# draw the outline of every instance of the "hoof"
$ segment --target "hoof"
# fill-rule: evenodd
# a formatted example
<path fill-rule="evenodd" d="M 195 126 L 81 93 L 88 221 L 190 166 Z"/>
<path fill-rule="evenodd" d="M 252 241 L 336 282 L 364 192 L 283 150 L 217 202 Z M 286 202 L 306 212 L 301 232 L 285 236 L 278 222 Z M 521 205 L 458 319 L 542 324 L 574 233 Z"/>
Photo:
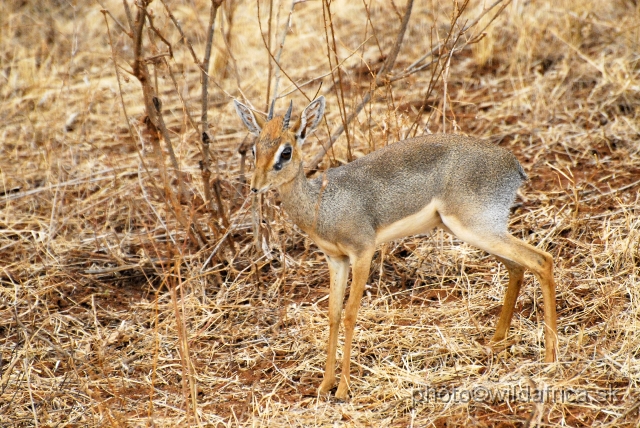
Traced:
<path fill-rule="evenodd" d="M 496 340 L 492 339 L 486 347 L 490 352 L 488 353 L 499 353 L 510 347 L 515 344 L 515 340 L 509 340 L 502 338 L 504 339 Z"/>
<path fill-rule="evenodd" d="M 334 387 L 336 383 L 336 378 L 331 378 L 333 379 L 324 379 L 321 384 L 318 390 L 319 395 L 324 395 L 328 393 Z"/>
<path fill-rule="evenodd" d="M 348 391 L 348 386 L 343 382 L 342 381 L 339 385 L 335 395 L 337 399 L 345 401 L 347 400 L 349 396 Z"/>

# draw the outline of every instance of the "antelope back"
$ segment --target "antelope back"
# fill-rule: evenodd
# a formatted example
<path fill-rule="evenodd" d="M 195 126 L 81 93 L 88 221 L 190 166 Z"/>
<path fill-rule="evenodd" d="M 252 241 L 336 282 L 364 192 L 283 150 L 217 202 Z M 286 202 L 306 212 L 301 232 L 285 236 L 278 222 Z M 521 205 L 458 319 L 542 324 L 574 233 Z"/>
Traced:
<path fill-rule="evenodd" d="M 253 192 L 259 193 L 292 181 L 296 176 L 302 166 L 302 158 L 301 147 L 307 137 L 318 125 L 324 113 L 325 105 L 325 98 L 321 96 L 309 104 L 302 113 L 299 119 L 290 127 L 292 103 L 284 116 L 273 116 L 273 103 L 266 120 L 259 116 L 246 106 L 234 100 L 234 104 L 236 111 L 249 131 L 258 137 L 253 148 L 256 168 L 252 179 L 251 188 Z"/>

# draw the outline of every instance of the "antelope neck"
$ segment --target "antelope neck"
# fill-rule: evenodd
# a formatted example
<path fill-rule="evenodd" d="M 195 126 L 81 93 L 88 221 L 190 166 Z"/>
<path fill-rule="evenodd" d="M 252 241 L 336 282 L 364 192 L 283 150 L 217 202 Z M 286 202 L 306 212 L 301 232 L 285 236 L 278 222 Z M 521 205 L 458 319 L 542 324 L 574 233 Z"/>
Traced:
<path fill-rule="evenodd" d="M 319 210 L 319 190 L 305 176 L 302 164 L 300 164 L 297 174 L 291 181 L 283 184 L 278 188 L 284 209 L 298 226 L 306 232 L 313 227 L 314 219 L 314 214 Z"/>

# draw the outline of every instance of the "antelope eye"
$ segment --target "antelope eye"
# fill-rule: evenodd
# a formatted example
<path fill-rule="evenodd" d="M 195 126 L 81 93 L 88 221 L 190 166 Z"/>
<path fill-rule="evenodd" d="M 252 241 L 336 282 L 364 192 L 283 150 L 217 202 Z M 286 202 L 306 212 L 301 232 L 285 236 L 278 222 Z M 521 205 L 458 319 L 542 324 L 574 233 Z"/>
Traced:
<path fill-rule="evenodd" d="M 292 152 L 292 148 L 288 146 L 281 152 L 280 160 L 283 161 L 287 161 L 291 159 Z"/>
<path fill-rule="evenodd" d="M 283 166 L 283 162 L 289 161 L 291 158 L 292 154 L 292 150 L 291 146 L 286 146 L 282 151 L 280 154 L 279 158 L 275 164 L 274 165 L 274 170 L 279 171 L 281 170 Z"/>
<path fill-rule="evenodd" d="M 252 155 L 255 159 L 255 147 L 252 146 L 251 148 L 252 154 Z"/>

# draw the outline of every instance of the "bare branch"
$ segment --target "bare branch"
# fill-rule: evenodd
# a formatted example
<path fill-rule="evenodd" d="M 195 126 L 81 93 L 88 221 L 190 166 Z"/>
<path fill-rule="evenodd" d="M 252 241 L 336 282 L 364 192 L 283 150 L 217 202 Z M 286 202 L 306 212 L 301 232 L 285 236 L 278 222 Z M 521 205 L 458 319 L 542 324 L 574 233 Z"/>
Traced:
<path fill-rule="evenodd" d="M 161 33 L 155 26 L 154 23 L 153 19 L 153 15 L 149 14 L 147 14 L 149 25 L 152 30 L 163 42 L 168 48 L 170 57 L 173 58 L 173 53 L 172 46 Z M 165 55 L 167 54 L 162 54 Z"/>
<path fill-rule="evenodd" d="M 379 80 L 381 84 L 384 78 L 384 73 L 390 73 L 394 65 L 400 50 L 405 33 L 407 28 L 411 13 L 413 5 L 413 0 L 409 0 L 406 7 L 406 10 L 401 23 L 401 27 L 399 31 L 395 42 L 383 66 L 380 71 L 376 80 L 376 84 Z"/>
<path fill-rule="evenodd" d="M 197 224 L 192 224 L 184 217 L 180 203 L 169 184 L 162 151 L 159 146 L 158 135 L 162 135 L 169 153 L 178 181 L 179 195 L 186 195 L 180 169 L 174 152 L 169 133 L 162 115 L 162 102 L 155 92 L 150 82 L 148 66 L 142 58 L 142 37 L 144 24 L 148 15 L 146 8 L 149 2 L 144 0 L 137 4 L 138 10 L 133 30 L 134 58 L 133 73 L 142 86 L 145 107 L 148 117 L 145 123 L 150 132 L 150 138 L 158 159 L 159 170 L 163 181 L 165 195 L 178 221 L 190 234 L 198 247 L 202 247 L 206 241 L 206 236 Z"/>
<path fill-rule="evenodd" d="M 346 126 L 355 118 L 370 100 L 375 90 L 379 87 L 405 78 L 415 73 L 423 70 L 440 61 L 440 59 L 435 59 L 423 65 L 425 59 L 439 52 L 450 43 L 452 31 L 448 34 L 446 39 L 410 65 L 401 73 L 394 75 L 390 74 L 399 51 L 409 17 L 413 1 L 410 0 L 407 5 L 407 9 L 403 18 L 402 25 L 397 38 L 382 69 L 378 74 L 374 85 L 348 117 L 345 124 L 341 124 L 332 134 L 328 143 L 323 148 L 312 160 L 309 165 L 309 174 L 313 173 L 331 147 L 344 131 Z M 477 42 L 480 35 L 512 0 L 497 0 L 460 30 L 453 38 L 455 46 L 460 37 L 477 24 L 483 17 L 501 3 L 503 4 L 488 24 L 460 48 L 450 48 L 448 56 L 463 49 L 473 43 Z M 432 85 L 437 79 L 433 79 L 427 94 L 431 94 Z M 459 13 L 463 11 L 468 3 L 467 0 L 460 9 Z M 443 69 L 436 75 L 439 77 Z M 459 18 L 459 14 L 455 18 Z"/>
<path fill-rule="evenodd" d="M 287 34 L 290 30 L 291 26 L 291 21 L 294 8 L 297 3 L 296 0 L 292 0 L 291 6 L 285 27 L 283 31 L 282 38 L 280 44 L 278 53 L 274 61 L 279 64 L 283 50 Z M 279 66 L 275 71 L 275 77 L 273 94 L 274 100 L 278 98 L 278 89 L 280 77 L 280 72 L 281 70 Z"/>
<path fill-rule="evenodd" d="M 431 94 L 435 87 L 436 82 L 439 80 L 445 70 L 446 64 L 445 62 L 444 66 L 441 62 L 445 57 L 444 51 L 447 46 L 452 45 L 451 52 L 463 34 L 464 28 L 456 33 L 455 37 L 453 37 L 454 29 L 469 3 L 469 0 L 465 0 L 461 7 L 456 4 L 456 9 L 452 15 L 450 24 L 450 28 L 443 42 L 439 43 L 439 55 L 432 63 L 436 64 L 435 68 L 432 73 L 430 81 L 426 92 L 424 96 L 424 101 L 423 105 L 426 105 Z M 408 135 L 417 131 L 418 123 L 424 110 L 422 108 L 416 116 L 409 130 Z M 453 38 L 453 43 L 449 42 Z M 445 107 L 444 102 L 442 107 Z M 443 116 L 445 114 L 443 109 Z"/>
<path fill-rule="evenodd" d="M 483 10 L 483 12 L 474 19 L 460 30 L 458 34 L 461 35 L 467 32 L 471 28 L 475 26 L 484 16 L 496 6 L 506 0 L 496 0 L 496 1 L 487 8 Z M 410 72 L 420 65 L 425 59 L 433 55 L 441 50 L 444 44 L 439 44 L 430 51 L 415 61 L 404 70 L 404 72 Z M 506 2 L 499 11 L 498 14 L 511 2 L 511 0 L 507 0 Z"/>
<path fill-rule="evenodd" d="M 265 46 L 270 57 L 278 68 L 296 88 L 308 101 L 312 101 L 309 97 L 288 73 L 284 70 L 280 64 L 279 60 L 277 60 L 269 48 L 269 43 L 265 38 L 260 17 L 260 12 L 258 7 L 258 21 L 260 32 L 263 42 L 264 46 Z M 299 2 L 294 1 L 292 7 Z"/>
<path fill-rule="evenodd" d="M 324 74 L 317 76 L 302 83 L 298 84 L 298 88 L 306 86 L 317 81 L 321 81 L 325 77 L 329 76 L 339 67 L 343 64 L 349 59 L 362 47 L 370 40 L 372 36 L 368 37 L 351 53 L 341 60 L 341 62 L 332 68 L 331 71 L 327 72 Z M 290 85 L 283 90 L 287 92 L 278 95 L 277 99 L 283 98 L 292 93 L 296 92 L 297 89 L 289 89 L 295 85 Z"/>
<path fill-rule="evenodd" d="M 268 42 L 266 47 L 270 56 L 271 54 L 272 26 L 273 12 L 273 0 L 269 0 L 269 16 L 267 26 L 268 30 L 267 39 Z M 269 108 L 271 97 L 270 93 L 271 89 L 271 83 L 273 71 L 273 68 L 270 61 L 267 62 L 269 63 L 268 70 L 267 90 L 266 99 L 266 109 L 268 110 Z M 256 2 L 257 7 L 257 11 L 258 19 L 260 19 L 260 1 Z"/>
<path fill-rule="evenodd" d="M 160 0 L 165 8 L 168 15 L 178 30 L 181 36 L 182 41 L 186 44 L 196 66 L 203 72 L 204 72 L 202 65 L 199 60 L 195 52 L 191 43 L 184 33 L 184 32 L 179 22 L 172 13 L 164 0 Z M 234 97 L 230 94 L 223 88 L 214 80 L 213 82 L 231 101 Z M 222 0 L 211 0 L 217 2 L 222 2 Z M 206 72 L 208 76 L 208 72 Z"/>
<path fill-rule="evenodd" d="M 192 45 L 188 39 L 185 35 L 183 30 L 179 22 L 175 17 L 167 5 L 165 0 L 160 0 L 164 7 L 169 17 L 178 30 L 181 36 L 182 41 L 184 42 L 190 52 L 195 64 L 202 70 L 202 67 L 194 50 Z"/>
<path fill-rule="evenodd" d="M 204 58 L 202 64 L 202 76 L 202 109 L 201 113 L 202 129 L 203 136 L 208 130 L 208 87 L 209 77 L 208 73 L 212 48 L 214 31 L 215 31 L 215 20 L 218 10 L 223 0 L 212 0 L 211 5 L 209 21 Z"/>
<path fill-rule="evenodd" d="M 346 126 L 355 118 L 370 100 L 376 88 L 381 86 L 387 82 L 385 74 L 392 70 L 405 34 L 407 28 L 413 5 L 413 0 L 409 0 L 406 7 L 405 14 L 402 21 L 401 27 L 396 38 L 396 42 L 392 47 L 389 55 L 385 63 L 377 77 L 372 89 L 367 93 L 355 109 L 347 118 L 345 122 L 332 134 L 329 142 L 313 159 L 309 165 L 311 172 L 315 170 L 325 155 L 339 137 L 344 131 Z"/>
<path fill-rule="evenodd" d="M 131 38 L 133 37 L 133 34 L 128 30 L 126 28 L 111 12 L 111 11 L 106 8 L 102 3 L 102 2 L 98 0 L 98 4 L 102 7 L 101 12 L 109 15 L 115 23 L 119 26 L 121 30 Z"/>
<path fill-rule="evenodd" d="M 105 19 L 109 41 L 111 48 L 111 54 L 119 90 L 119 95 L 123 112 L 131 138 L 134 139 L 135 134 L 132 128 L 130 119 L 126 109 L 126 105 L 124 101 L 122 87 L 119 70 L 119 67 L 116 60 L 115 51 L 108 21 L 105 14 L 107 11 L 103 10 L 102 12 Z M 136 148 L 137 154 L 146 173 L 149 175 L 151 174 L 147 165 L 137 146 Z M 153 181 L 151 183 L 159 194 L 161 194 L 160 190 Z"/>
<path fill-rule="evenodd" d="M 132 16 L 131 11 L 127 2 L 127 0 L 123 0 L 123 7 L 125 11 L 125 15 L 126 15 L 130 30 L 128 33 L 132 38 L 133 36 L 133 31 L 134 25 Z"/>
<path fill-rule="evenodd" d="M 325 25 L 325 34 L 327 50 L 327 58 L 332 71 L 331 75 L 333 83 L 332 87 L 335 92 L 342 123 L 342 130 L 345 134 L 347 142 L 347 160 L 352 161 L 351 146 L 351 140 L 349 135 L 346 108 L 344 97 L 344 91 L 342 73 L 342 67 L 334 67 L 338 78 L 336 83 L 336 76 L 333 72 L 334 68 L 332 64 L 332 52 L 336 63 L 340 63 L 338 56 L 334 28 L 331 11 L 331 4 L 329 0 L 323 0 L 323 16 L 326 23 L 328 20 L 329 26 Z"/>

